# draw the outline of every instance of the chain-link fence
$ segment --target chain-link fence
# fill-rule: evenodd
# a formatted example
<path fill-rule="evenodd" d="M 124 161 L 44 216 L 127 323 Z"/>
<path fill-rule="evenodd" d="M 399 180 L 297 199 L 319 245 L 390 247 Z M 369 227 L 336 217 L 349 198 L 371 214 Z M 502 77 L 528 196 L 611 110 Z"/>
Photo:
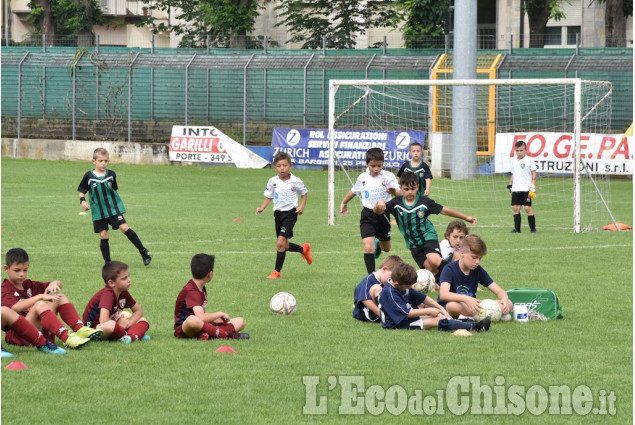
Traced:
<path fill-rule="evenodd" d="M 244 144 L 265 145 L 270 143 L 273 126 L 324 128 L 328 122 L 328 85 L 330 79 L 429 79 L 431 70 L 444 50 L 394 49 L 385 48 L 358 50 L 279 50 L 257 51 L 218 49 L 182 49 L 66 48 L 41 46 L 3 48 L 1 81 L 2 137 L 96 140 L 168 141 L 172 125 L 213 125 Z M 504 55 L 498 67 L 498 78 L 558 78 L 573 77 L 609 81 L 614 85 L 611 129 L 622 132 L 631 124 L 633 114 L 632 49 L 512 49 L 481 53 Z"/>

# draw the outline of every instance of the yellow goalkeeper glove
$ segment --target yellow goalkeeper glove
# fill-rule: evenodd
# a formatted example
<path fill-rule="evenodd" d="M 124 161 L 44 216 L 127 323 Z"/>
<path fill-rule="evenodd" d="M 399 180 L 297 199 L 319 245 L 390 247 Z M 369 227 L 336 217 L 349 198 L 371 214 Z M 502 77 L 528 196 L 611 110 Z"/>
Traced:
<path fill-rule="evenodd" d="M 529 198 L 532 199 L 536 198 L 537 195 L 536 190 L 534 185 L 530 185 L 529 192 Z"/>

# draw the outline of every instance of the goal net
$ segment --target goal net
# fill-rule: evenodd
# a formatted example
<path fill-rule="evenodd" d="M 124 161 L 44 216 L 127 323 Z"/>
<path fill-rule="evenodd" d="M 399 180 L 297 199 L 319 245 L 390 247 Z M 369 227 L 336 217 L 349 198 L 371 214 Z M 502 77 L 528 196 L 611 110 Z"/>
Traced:
<path fill-rule="evenodd" d="M 408 146 L 417 141 L 424 147 L 424 160 L 430 167 L 433 175 L 429 197 L 440 204 L 478 218 L 478 227 L 512 229 L 511 198 L 508 188 L 515 141 L 525 140 L 528 154 L 537 166 L 536 197 L 533 204 L 538 229 L 570 229 L 576 232 L 599 228 L 612 220 L 610 212 L 610 173 L 624 171 L 624 161 L 618 162 L 621 136 L 610 132 L 611 98 L 612 84 L 576 79 L 525 80 L 334 80 L 330 82 L 329 119 L 329 224 L 358 222 L 361 205 L 359 198 L 349 202 L 349 214 L 345 218 L 340 215 L 340 203 L 360 174 L 366 170 L 364 151 L 371 147 L 382 147 L 385 155 L 384 168 L 396 174 L 400 166 L 409 159 Z M 440 215 L 431 218 L 440 235 L 453 217 Z M 526 213 L 521 210 L 524 231 L 528 231 Z M 461 94 L 461 101 L 452 101 Z"/>

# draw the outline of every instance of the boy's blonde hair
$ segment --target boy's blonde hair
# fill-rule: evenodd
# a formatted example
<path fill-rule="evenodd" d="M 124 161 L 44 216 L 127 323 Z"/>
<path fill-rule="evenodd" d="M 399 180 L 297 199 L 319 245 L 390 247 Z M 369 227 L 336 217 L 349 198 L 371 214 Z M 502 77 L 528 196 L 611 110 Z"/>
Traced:
<path fill-rule="evenodd" d="M 404 262 L 402 258 L 400 256 L 396 255 L 389 255 L 382 261 L 379 267 L 380 268 L 384 268 L 384 267 L 391 271 L 399 264 Z"/>
<path fill-rule="evenodd" d="M 100 155 L 109 157 L 109 152 L 104 148 L 98 148 L 94 150 L 93 155 L 93 159 L 98 159 L 96 158 Z"/>
<path fill-rule="evenodd" d="M 481 257 L 485 256 L 487 252 L 487 247 L 484 241 L 479 235 L 475 234 L 471 234 L 466 236 L 463 240 L 461 244 L 461 250 L 466 252 L 473 253 Z"/>
<path fill-rule="evenodd" d="M 469 230 L 467 226 L 464 221 L 460 220 L 455 220 L 451 222 L 450 222 L 447 227 L 445 233 L 445 238 L 448 238 L 455 229 L 459 231 L 464 233 L 466 237 L 469 233 Z"/>
<path fill-rule="evenodd" d="M 394 283 L 401 285 L 406 285 L 410 286 L 414 284 L 417 280 L 417 273 L 414 267 L 407 263 L 403 262 L 395 266 L 392 272 L 391 278 Z"/>

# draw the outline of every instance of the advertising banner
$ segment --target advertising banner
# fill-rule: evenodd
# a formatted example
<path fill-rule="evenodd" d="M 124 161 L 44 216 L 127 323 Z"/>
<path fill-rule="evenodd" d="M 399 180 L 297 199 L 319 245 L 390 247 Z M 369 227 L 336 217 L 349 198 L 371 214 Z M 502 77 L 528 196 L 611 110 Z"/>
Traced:
<path fill-rule="evenodd" d="M 495 144 L 495 173 L 508 173 L 511 169 L 512 159 L 515 155 L 514 148 L 516 141 L 524 140 L 527 145 L 527 155 L 532 158 L 537 167 L 537 172 L 558 173 L 573 173 L 574 155 L 573 133 L 539 132 L 533 133 L 497 133 Z M 632 149 L 633 136 L 594 134 L 581 134 L 581 159 L 592 174 L 602 174 L 633 175 Z"/>
<path fill-rule="evenodd" d="M 384 168 L 399 168 L 408 158 L 408 149 L 411 143 L 418 142 L 424 147 L 426 131 L 409 131 L 349 130 L 335 130 L 335 149 L 337 154 L 345 167 L 366 167 L 365 154 L 368 149 L 375 147 L 381 148 L 384 152 L 385 158 Z M 328 129 L 283 128 L 275 127 L 273 134 L 271 148 L 272 156 L 281 151 L 286 151 L 291 155 L 294 165 L 305 165 L 328 166 Z"/>

